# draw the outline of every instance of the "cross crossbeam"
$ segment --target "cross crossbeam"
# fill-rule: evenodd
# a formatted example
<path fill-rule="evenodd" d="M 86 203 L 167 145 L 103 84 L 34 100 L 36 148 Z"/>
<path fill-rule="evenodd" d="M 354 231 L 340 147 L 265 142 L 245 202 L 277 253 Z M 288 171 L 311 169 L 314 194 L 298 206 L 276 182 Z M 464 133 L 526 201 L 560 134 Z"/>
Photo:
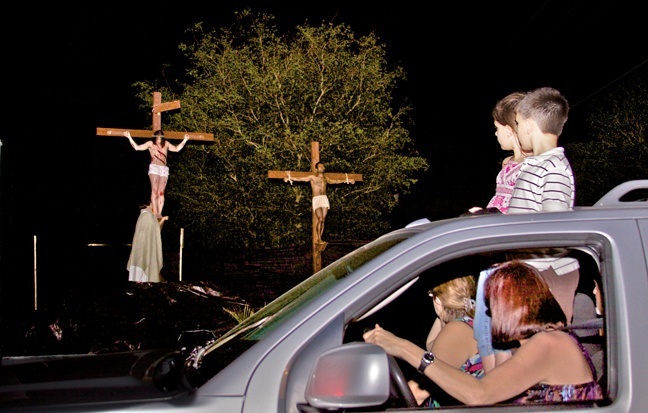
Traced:
<path fill-rule="evenodd" d="M 178 109 L 181 107 L 180 101 L 161 102 L 161 92 L 153 92 L 153 104 L 152 111 L 153 115 L 152 124 L 152 130 L 125 129 L 113 128 L 97 127 L 96 132 L 98 136 L 108 136 L 125 137 L 124 132 L 130 132 L 132 137 L 151 138 L 154 132 L 162 129 L 161 124 L 161 116 L 162 112 Z M 164 136 L 167 140 L 171 139 L 182 140 L 187 133 L 192 141 L 214 141 L 214 134 L 198 132 L 197 133 L 168 131 L 164 130 Z"/>

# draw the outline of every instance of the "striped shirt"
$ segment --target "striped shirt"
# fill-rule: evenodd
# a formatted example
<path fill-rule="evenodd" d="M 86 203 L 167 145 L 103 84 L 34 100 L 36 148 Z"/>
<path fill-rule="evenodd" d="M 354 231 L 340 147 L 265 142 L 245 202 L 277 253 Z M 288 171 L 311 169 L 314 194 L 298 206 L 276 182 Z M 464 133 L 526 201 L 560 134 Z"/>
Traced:
<path fill-rule="evenodd" d="M 517 213 L 570 210 L 574 208 L 575 196 L 575 185 L 573 172 L 562 147 L 557 147 L 539 155 L 528 157 L 523 162 L 510 202 L 508 213 Z"/>

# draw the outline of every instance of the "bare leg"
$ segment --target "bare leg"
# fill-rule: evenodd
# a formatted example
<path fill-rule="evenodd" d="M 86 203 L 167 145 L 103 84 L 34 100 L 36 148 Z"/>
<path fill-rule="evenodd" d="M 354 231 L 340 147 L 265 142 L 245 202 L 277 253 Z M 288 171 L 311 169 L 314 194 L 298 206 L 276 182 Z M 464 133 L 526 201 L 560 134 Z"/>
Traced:
<path fill-rule="evenodd" d="M 317 242 L 320 243 L 324 241 L 322 241 L 323 225 L 323 212 L 324 208 L 319 208 L 315 210 L 316 222 L 315 221 L 316 226 L 315 231 L 318 237 Z"/>
<path fill-rule="evenodd" d="M 162 209 L 164 205 L 164 194 L 165 188 L 168 178 L 159 175 L 151 174 L 149 175 L 151 182 L 151 198 L 153 211 L 156 217 L 162 217 Z"/>
<path fill-rule="evenodd" d="M 320 234 L 319 232 L 320 239 L 323 242 L 322 238 L 324 229 L 324 225 L 328 210 L 328 208 L 320 208 L 321 212 L 321 217 Z"/>
<path fill-rule="evenodd" d="M 165 190 L 168 179 L 168 177 L 161 177 L 159 178 L 158 189 L 158 212 L 161 217 L 162 215 L 162 211 L 164 206 L 165 200 Z"/>
<path fill-rule="evenodd" d="M 161 215 L 158 212 L 157 188 L 160 176 L 155 174 L 149 174 L 149 176 L 151 187 L 151 206 L 153 213 L 157 218 Z"/>

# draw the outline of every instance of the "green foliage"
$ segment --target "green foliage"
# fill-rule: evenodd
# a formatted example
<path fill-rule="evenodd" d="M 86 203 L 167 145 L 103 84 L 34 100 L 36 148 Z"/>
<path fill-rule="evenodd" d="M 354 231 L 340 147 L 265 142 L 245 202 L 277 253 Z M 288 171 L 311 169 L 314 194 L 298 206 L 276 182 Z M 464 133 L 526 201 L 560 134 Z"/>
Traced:
<path fill-rule="evenodd" d="M 181 111 L 165 115 L 164 130 L 200 131 L 214 133 L 215 143 L 190 142 L 179 156 L 169 158 L 172 175 L 167 190 L 167 200 L 175 199 L 177 220 L 192 232 L 192 239 L 203 245 L 241 247 L 280 247 L 311 242 L 311 189 L 308 183 L 288 184 L 279 179 L 268 179 L 268 170 L 310 171 L 311 141 L 319 141 L 321 158 L 329 172 L 360 173 L 364 179 L 354 185 L 329 185 L 327 193 L 331 204 L 323 239 L 372 239 L 389 229 L 388 218 L 396 203 L 394 195 L 408 193 L 428 164 L 415 150 L 407 128 L 410 106 L 393 102 L 393 95 L 399 82 L 407 78 L 400 67 L 387 65 L 385 48 L 372 33 L 357 39 L 348 26 L 323 23 L 319 27 L 298 26 L 293 34 L 280 36 L 271 16 L 254 14 L 247 10 L 236 14 L 236 25 L 216 31 L 204 31 L 201 23 L 190 28 L 194 43 L 180 45 L 189 62 L 188 82 L 174 87 L 157 88 L 150 82 L 137 82 L 144 108 L 150 108 L 152 92 L 159 89 L 166 100 L 179 99 L 182 105 Z"/>
<path fill-rule="evenodd" d="M 237 309 L 233 309 L 223 308 L 223 310 L 239 323 L 253 315 L 255 312 L 248 304 L 244 304 L 244 305 Z"/>
<path fill-rule="evenodd" d="M 589 142 L 572 144 L 566 147 L 575 175 L 576 181 L 577 205 L 593 205 L 608 191 L 617 185 L 628 180 L 648 178 L 648 65 L 636 70 L 623 82 L 604 95 L 590 102 L 588 106 L 588 126 L 593 138 Z"/>

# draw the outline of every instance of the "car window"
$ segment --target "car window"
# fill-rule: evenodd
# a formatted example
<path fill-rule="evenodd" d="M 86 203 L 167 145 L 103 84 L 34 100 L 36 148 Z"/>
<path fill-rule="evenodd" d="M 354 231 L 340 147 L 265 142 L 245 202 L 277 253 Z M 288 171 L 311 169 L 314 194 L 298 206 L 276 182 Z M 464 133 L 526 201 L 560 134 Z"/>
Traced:
<path fill-rule="evenodd" d="M 603 384 L 604 391 L 608 377 L 606 366 L 607 355 L 605 323 L 600 323 L 604 315 L 602 310 L 600 317 L 596 312 L 596 299 L 593 286 L 602 284 L 601 262 L 604 251 L 601 245 L 596 244 L 549 248 L 545 246 L 537 248 L 523 248 L 512 250 L 498 250 L 462 256 L 431 267 L 418 274 L 412 274 L 412 278 L 405 288 L 401 287 L 397 294 L 393 293 L 385 300 L 348 325 L 346 329 L 344 341 L 348 343 L 361 341 L 364 332 L 378 324 L 397 335 L 406 338 L 425 349 L 427 335 L 436 317 L 432 301 L 428 294 L 432 288 L 453 278 L 471 275 L 478 277 L 480 271 L 494 265 L 513 259 L 532 260 L 541 257 L 569 257 L 575 259 L 580 267 L 578 282 L 573 296 L 579 299 L 574 301 L 574 320 L 578 320 L 578 326 L 573 331 L 590 354 L 595 365 L 599 382 Z M 420 375 L 415 369 L 405 363 L 398 361 L 405 375 L 411 378 Z M 441 400 L 455 400 L 445 395 L 440 397 Z M 436 391 L 443 392 L 438 387 Z"/>

